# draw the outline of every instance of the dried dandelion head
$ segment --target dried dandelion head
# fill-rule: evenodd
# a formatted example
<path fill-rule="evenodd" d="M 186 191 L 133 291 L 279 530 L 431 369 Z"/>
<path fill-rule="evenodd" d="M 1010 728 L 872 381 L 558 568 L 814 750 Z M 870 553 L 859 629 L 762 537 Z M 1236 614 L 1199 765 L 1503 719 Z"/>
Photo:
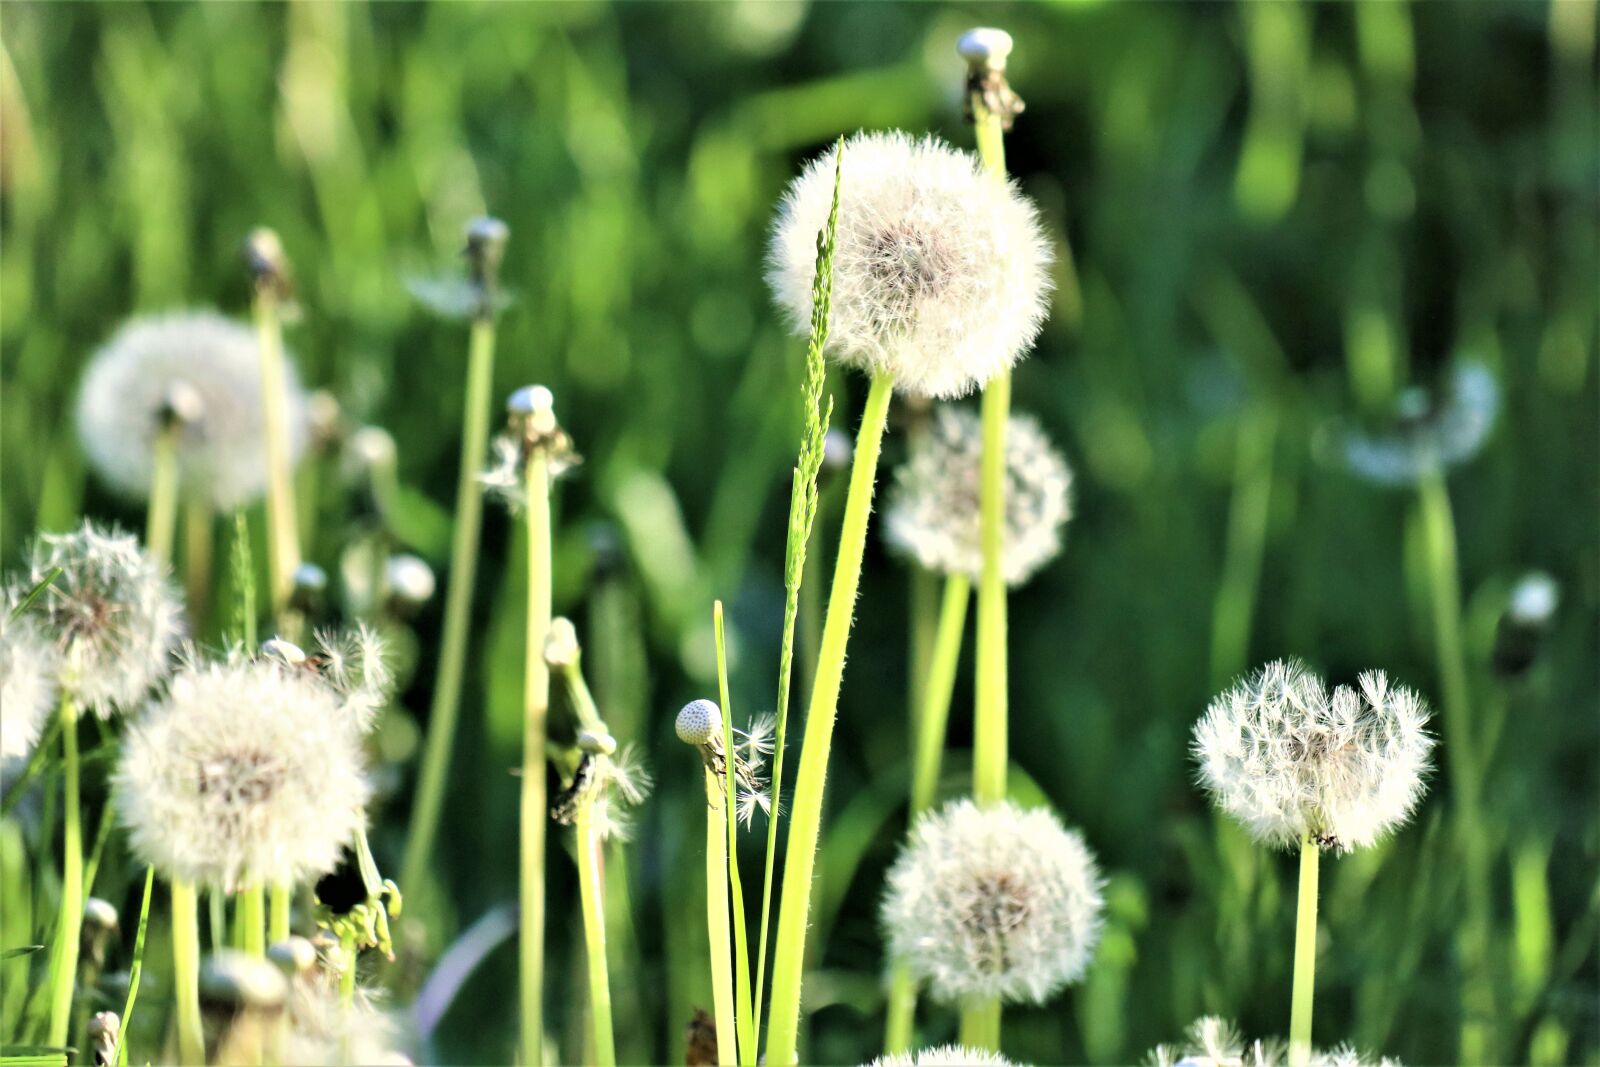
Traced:
<path fill-rule="evenodd" d="M 884 535 L 889 544 L 928 570 L 978 579 L 981 573 L 980 492 L 983 444 L 981 418 L 967 409 L 940 407 L 930 428 L 895 475 L 885 512 Z M 1021 413 L 1010 416 L 1006 442 L 1006 520 L 1003 536 L 1002 571 L 1008 584 L 1016 586 L 1025 582 L 1060 553 L 1062 528 L 1071 516 L 1071 470 L 1035 420 Z"/>
<path fill-rule="evenodd" d="M 934 998 L 951 1003 L 972 996 L 1041 1003 L 1060 988 L 1081 978 L 1089 965 L 1101 929 L 1101 880 L 1094 860 L 1079 834 L 1068 830 L 1046 809 L 1022 810 L 1008 803 L 982 808 L 965 799 L 921 817 L 890 872 L 881 914 L 891 956 L 928 984 Z"/>
<path fill-rule="evenodd" d="M 55 647 L 31 614 L 12 617 L 21 594 L 0 595 L 0 768 L 8 761 L 25 759 L 32 751 L 56 703 L 58 665 Z"/>
<path fill-rule="evenodd" d="M 178 469 L 186 491 L 210 500 L 219 509 L 231 508 L 262 496 L 267 482 L 258 341 L 251 329 L 213 312 L 174 312 L 130 321 L 94 355 L 86 372 L 78 399 L 77 419 L 80 439 L 92 468 L 114 488 L 135 495 L 148 494 L 154 470 L 154 443 L 164 426 L 175 426 Z M 283 406 L 288 415 L 290 454 L 297 458 L 307 443 L 307 399 L 291 365 L 286 363 Z"/>
<path fill-rule="evenodd" d="M 1208 1015 L 1197 1020 L 1189 1027 L 1182 1044 L 1156 1046 L 1146 1060 L 1154 1067 L 1281 1067 L 1288 1062 L 1287 1045 L 1279 1040 L 1245 1042 L 1232 1022 Z M 1341 1046 L 1332 1050 L 1312 1050 L 1309 1061 L 1310 1067 L 1400 1067 L 1399 1061 L 1386 1057 L 1376 1060 L 1364 1057 L 1348 1046 Z"/>
<path fill-rule="evenodd" d="M 1033 206 L 1012 183 L 996 181 L 974 157 L 939 140 L 892 133 L 859 133 L 845 142 L 833 276 L 828 353 L 840 363 L 891 376 L 898 392 L 935 397 L 964 395 L 1017 362 L 1034 341 L 1046 315 L 1052 253 Z M 775 220 L 768 258 L 768 283 L 797 333 L 809 333 L 817 238 L 833 208 L 837 147 L 812 161 L 789 187 Z"/>
<path fill-rule="evenodd" d="M 1410 689 L 1390 686 L 1384 673 L 1372 670 L 1359 676 L 1359 692 L 1341 685 L 1330 695 L 1323 681 L 1297 660 L 1273 662 L 1216 699 L 1194 729 L 1193 753 L 1200 766 L 1200 780 L 1219 805 L 1263 843 L 1293 849 L 1309 836 L 1324 848 L 1346 851 L 1371 844 L 1406 820 L 1422 795 L 1434 741 L 1425 728 L 1430 714 L 1423 700 Z"/>
<path fill-rule="evenodd" d="M 333 871 L 346 844 L 363 825 L 370 788 L 363 764 L 360 736 L 339 693 L 317 673 L 290 657 L 249 657 L 237 652 L 220 662 L 189 662 L 172 677 L 166 695 L 129 729 L 114 778 L 121 816 L 136 854 L 171 878 L 230 890 L 242 885 L 297 884 Z"/>
<path fill-rule="evenodd" d="M 58 684 L 78 703 L 103 719 L 138 702 L 170 667 L 170 653 L 180 639 L 184 623 L 180 598 L 164 567 L 143 550 L 134 536 L 86 523 L 72 534 L 41 534 L 32 547 L 28 575 L 20 590 L 31 589 L 59 567 L 61 572 L 25 612 L 55 649 Z"/>

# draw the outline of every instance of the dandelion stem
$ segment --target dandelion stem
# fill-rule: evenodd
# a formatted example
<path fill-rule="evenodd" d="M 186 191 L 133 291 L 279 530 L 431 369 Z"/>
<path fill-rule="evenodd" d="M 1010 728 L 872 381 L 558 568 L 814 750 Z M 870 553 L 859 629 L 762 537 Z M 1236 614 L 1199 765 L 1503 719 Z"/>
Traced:
<path fill-rule="evenodd" d="M 521 784 L 520 931 L 519 944 L 522 1063 L 535 1064 L 543 1062 L 543 1035 L 542 1016 L 545 889 L 544 868 L 545 824 L 547 806 L 545 756 L 550 677 L 543 653 L 552 616 L 550 481 L 548 448 L 542 445 L 532 447 L 526 468 L 528 543 L 528 600 L 525 656 L 524 743 Z"/>
<path fill-rule="evenodd" d="M 83 914 L 83 863 L 76 703 L 67 695 L 60 700 L 60 713 L 63 759 L 63 854 L 61 899 L 53 948 L 51 974 L 52 989 L 48 1044 L 60 1047 L 68 1043 Z"/>
<path fill-rule="evenodd" d="M 917 983 L 907 966 L 897 963 L 893 968 L 888 1001 L 884 1051 L 886 1056 L 904 1054 L 911 1049 L 914 1036 L 915 1012 L 917 997 Z"/>
<path fill-rule="evenodd" d="M 983 1050 L 998 1050 L 1000 1045 L 1001 1023 L 1001 1005 L 997 998 L 974 998 L 962 1009 L 959 1033 L 960 1044 L 968 1048 Z"/>
<path fill-rule="evenodd" d="M 775 951 L 766 1062 L 773 1067 L 784 1067 L 795 1062 L 805 949 L 816 847 L 819 836 L 826 771 L 858 587 L 879 454 L 892 392 L 892 382 L 886 374 L 873 377 L 857 437 L 816 676 L 811 693 L 793 799 Z"/>
<path fill-rule="evenodd" d="M 291 935 L 291 907 L 293 888 L 286 884 L 275 884 L 270 888 L 267 943 L 274 944 L 287 940 Z"/>
<path fill-rule="evenodd" d="M 130 966 L 128 991 L 121 1017 L 121 1029 L 117 1043 L 116 1054 L 111 1061 L 119 1067 L 125 1067 L 128 1061 L 127 1040 L 140 985 L 151 898 L 153 894 L 154 867 L 147 867 L 135 942 Z"/>
<path fill-rule="evenodd" d="M 155 435 L 152 447 L 152 474 L 148 499 L 145 541 L 148 551 L 159 562 L 170 563 L 172 559 L 179 497 L 179 476 L 177 454 L 178 436 L 181 432 L 181 422 L 171 420 L 162 425 Z"/>
<path fill-rule="evenodd" d="M 260 353 L 265 451 L 268 467 L 267 511 L 269 532 L 269 566 L 274 616 L 280 616 L 287 606 L 292 589 L 293 576 L 300 563 L 295 493 L 291 469 L 288 418 L 285 401 L 285 371 L 277 290 L 272 283 L 263 283 L 256 286 L 254 312 Z"/>
<path fill-rule="evenodd" d="M 485 460 L 496 331 L 491 315 L 475 318 L 470 334 L 465 406 L 450 571 L 437 674 L 417 794 L 402 871 L 402 884 L 411 887 L 419 883 L 431 854 L 441 815 L 461 694 L 481 526 L 482 487 L 477 476 Z"/>
<path fill-rule="evenodd" d="M 239 949 L 252 956 L 263 957 L 265 953 L 265 895 L 263 887 L 258 884 L 240 889 L 235 921 L 239 928 L 238 939 Z"/>
<path fill-rule="evenodd" d="M 1314 983 L 1316 956 L 1319 865 L 1319 846 L 1309 835 L 1303 839 L 1301 847 L 1295 943 L 1289 1054 L 1290 1067 L 1305 1067 L 1309 1063 L 1311 1048 Z"/>
<path fill-rule="evenodd" d="M 196 495 L 190 495 L 185 503 L 184 573 L 186 602 L 190 619 L 191 632 L 197 635 L 203 631 L 208 614 L 213 561 L 214 514 L 208 500 Z"/>
<path fill-rule="evenodd" d="M 737 797 L 731 701 L 729 691 L 722 601 L 714 602 L 713 615 L 719 695 L 722 710 L 725 801 L 723 819 L 727 835 L 727 887 L 732 913 L 732 930 L 736 969 L 735 1012 L 739 1063 L 752 1065 L 756 1063 L 753 1011 L 751 1002 L 750 969 L 741 879 L 739 875 L 737 853 Z"/>
<path fill-rule="evenodd" d="M 705 773 L 707 798 L 707 863 L 706 872 L 707 920 L 718 1065 L 724 1067 L 737 1063 L 737 1024 L 731 951 L 731 926 L 727 888 L 727 841 L 723 824 L 730 813 L 724 810 L 720 795 L 723 785 L 708 768 Z"/>
<path fill-rule="evenodd" d="M 613 1067 L 616 1058 L 607 957 L 607 943 L 604 914 L 603 842 L 595 832 L 592 817 L 592 799 L 579 805 L 575 823 L 581 909 L 584 929 L 590 1008 L 591 1042 L 596 1067 Z"/>
<path fill-rule="evenodd" d="M 226 912 L 227 904 L 226 898 L 220 889 L 213 888 L 206 893 L 209 921 L 209 931 L 213 952 L 221 951 L 229 945 L 227 916 Z"/>
<path fill-rule="evenodd" d="M 205 1048 L 199 1003 L 198 980 L 200 964 L 200 946 L 198 928 L 196 891 L 192 883 L 173 881 L 170 885 L 170 898 L 172 917 L 173 981 L 180 1062 L 188 1067 L 205 1064 Z"/>

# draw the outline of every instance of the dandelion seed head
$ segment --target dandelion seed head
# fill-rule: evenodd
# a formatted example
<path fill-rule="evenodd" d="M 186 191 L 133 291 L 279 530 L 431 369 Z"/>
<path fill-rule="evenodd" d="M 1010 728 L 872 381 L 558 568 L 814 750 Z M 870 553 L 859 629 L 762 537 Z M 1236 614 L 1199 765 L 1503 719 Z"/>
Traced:
<path fill-rule="evenodd" d="M 1531 628 L 1544 627 L 1553 617 L 1560 603 L 1560 589 L 1555 579 L 1545 572 L 1535 571 L 1524 575 L 1512 589 L 1507 613 L 1512 622 L 1518 625 Z"/>
<path fill-rule="evenodd" d="M 933 138 L 917 139 L 901 132 L 856 134 L 845 143 L 833 275 L 828 354 L 839 362 L 872 373 L 887 373 L 902 393 L 942 398 L 964 395 L 1012 365 L 1030 348 L 1046 316 L 1052 253 L 1033 206 L 1013 183 L 996 181 L 974 157 Z M 775 221 L 768 256 L 767 280 L 796 333 L 809 334 L 818 237 L 833 210 L 837 148 L 812 161 L 789 186 Z"/>
<path fill-rule="evenodd" d="M 1359 691 L 1340 685 L 1330 696 L 1323 681 L 1297 660 L 1273 662 L 1214 700 L 1194 730 L 1193 750 L 1202 783 L 1222 809 L 1235 818 L 1261 843 L 1293 849 L 1308 835 L 1324 847 L 1346 851 L 1371 844 L 1405 821 L 1422 796 L 1434 741 L 1425 728 L 1430 714 L 1422 698 L 1407 688 L 1390 685 L 1384 673 L 1372 670 L 1359 676 Z"/>
<path fill-rule="evenodd" d="M 176 312 L 128 321 L 91 359 L 77 400 L 78 434 L 90 465 L 112 488 L 136 496 L 148 495 L 154 471 L 155 439 L 165 423 L 177 416 L 176 449 L 180 480 L 185 493 L 201 495 L 221 511 L 249 502 L 264 494 L 267 479 L 258 342 L 252 330 L 212 312 Z M 291 458 L 301 455 L 307 440 L 307 400 L 291 363 L 286 360 L 283 406 L 287 414 Z"/>
<path fill-rule="evenodd" d="M 984 809 L 965 799 L 922 816 L 889 873 L 881 914 L 892 957 L 928 984 L 931 994 L 940 1001 L 957 1002 L 971 995 L 1041 1003 L 1064 986 L 1081 979 L 1089 964 L 1101 930 L 1101 880 L 1094 860 L 1079 834 L 1065 829 L 1055 815 L 1043 809 L 1023 810 L 1007 802 Z"/>
<path fill-rule="evenodd" d="M 980 504 L 982 445 L 981 417 L 963 408 L 940 407 L 928 431 L 896 472 L 888 497 L 883 528 L 888 545 L 935 573 L 964 575 L 976 582 L 982 571 Z M 1062 532 L 1071 515 L 1072 471 L 1033 418 L 1014 413 L 1009 420 L 1006 444 L 1006 520 L 1003 534 L 1002 573 L 1010 586 L 1023 584 L 1060 553 Z"/>
<path fill-rule="evenodd" d="M 168 671 L 170 655 L 182 635 L 184 623 L 180 597 L 163 566 L 143 550 L 134 536 L 86 523 L 73 533 L 40 535 L 32 545 L 27 578 L 12 594 L 20 597 L 59 567 L 62 573 L 26 610 L 54 648 L 58 684 L 81 705 L 104 719 L 135 704 Z"/>
<path fill-rule="evenodd" d="M 243 885 L 298 884 L 333 871 L 346 844 L 365 823 L 365 805 L 370 794 L 357 731 L 351 728 L 339 693 L 314 671 L 270 658 L 248 658 L 237 652 L 217 663 L 192 659 L 171 678 L 166 693 L 128 731 L 114 778 L 121 817 L 135 852 L 169 878 L 230 890 Z"/>
<path fill-rule="evenodd" d="M 723 732 L 722 715 L 719 706 L 713 701 L 706 699 L 697 699 L 683 706 L 677 716 L 675 726 L 677 735 L 684 743 L 701 747 L 713 742 L 713 738 L 720 740 Z"/>
<path fill-rule="evenodd" d="M 957 53 L 971 65 L 997 71 L 1005 70 L 1007 60 L 1014 47 L 1013 39 L 1009 33 L 997 28 L 979 27 L 968 31 L 958 40 Z"/>
<path fill-rule="evenodd" d="M 994 1052 L 955 1045 L 947 1045 L 913 1052 L 884 1055 L 872 1061 L 868 1067 L 1014 1067 L 1014 1062 Z"/>
<path fill-rule="evenodd" d="M 1184 1042 L 1174 1045 L 1161 1045 L 1152 1050 L 1146 1061 L 1154 1067 L 1281 1067 L 1288 1063 L 1287 1044 L 1279 1039 L 1246 1042 L 1232 1023 L 1219 1017 L 1207 1016 L 1196 1020 L 1187 1030 Z M 1331 1050 L 1312 1050 L 1309 1062 L 1312 1067 L 1400 1067 L 1400 1061 L 1386 1057 L 1375 1060 L 1362 1056 L 1346 1044 Z"/>
<path fill-rule="evenodd" d="M 1357 476 L 1375 484 L 1392 487 L 1411 485 L 1433 469 L 1446 469 L 1467 462 L 1479 453 L 1493 430 L 1501 405 L 1501 390 L 1492 372 L 1483 364 L 1465 362 L 1456 365 L 1436 396 L 1419 389 L 1406 390 L 1396 402 L 1396 416 L 1389 428 L 1376 432 L 1353 427 L 1336 433 L 1337 452 L 1344 465 Z"/>
<path fill-rule="evenodd" d="M 56 704 L 58 666 L 56 650 L 32 612 L 13 618 L 13 612 L 25 590 L 0 596 L 0 764 L 29 757 Z"/>

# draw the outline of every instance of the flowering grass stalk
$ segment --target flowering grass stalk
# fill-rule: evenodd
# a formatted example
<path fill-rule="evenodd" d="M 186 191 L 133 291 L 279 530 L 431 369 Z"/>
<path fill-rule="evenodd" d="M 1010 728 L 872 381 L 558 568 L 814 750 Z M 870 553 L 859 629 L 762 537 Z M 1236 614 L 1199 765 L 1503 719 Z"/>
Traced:
<path fill-rule="evenodd" d="M 280 615 L 287 606 L 300 556 L 288 421 L 284 400 L 286 375 L 283 348 L 280 303 L 288 291 L 287 265 L 278 236 L 269 230 L 259 229 L 251 233 L 247 242 L 247 256 L 254 275 L 253 313 L 258 338 L 263 396 L 263 421 L 268 477 L 267 509 L 271 599 L 274 615 Z"/>
<path fill-rule="evenodd" d="M 1320 846 L 1308 834 L 1301 843 L 1292 992 L 1290 1035 L 1290 1067 L 1303 1067 L 1310 1062 L 1316 953 L 1319 867 Z"/>
<path fill-rule="evenodd" d="M 62 889 L 50 970 L 51 986 L 48 1045 L 65 1046 L 69 1040 L 72 1004 L 77 968 L 84 903 L 83 894 L 83 853 L 79 789 L 80 770 L 77 731 L 77 706 L 72 697 L 64 695 L 59 706 L 63 759 L 63 840 Z"/>
<path fill-rule="evenodd" d="M 197 896 L 193 883 L 174 878 L 169 884 L 172 928 L 173 990 L 180 1061 L 186 1067 L 205 1064 L 205 1047 L 199 997 L 200 943 L 198 927 Z"/>
<path fill-rule="evenodd" d="M 140 985 L 151 898 L 153 894 L 155 870 L 153 866 L 147 866 L 141 903 L 140 913 L 129 973 L 128 992 L 121 1015 L 122 1028 L 117 1043 L 116 1054 L 113 1061 L 118 1067 L 126 1067 L 128 1060 L 126 1044 Z"/>
<path fill-rule="evenodd" d="M 442 811 L 461 693 L 481 527 L 483 488 L 477 475 L 485 460 L 495 344 L 494 292 L 506 235 L 503 223 L 495 230 L 493 219 L 475 224 L 469 240 L 469 253 L 483 298 L 471 324 L 462 437 L 449 580 L 437 672 L 420 775 L 402 870 L 402 885 L 419 885 L 432 850 Z"/>

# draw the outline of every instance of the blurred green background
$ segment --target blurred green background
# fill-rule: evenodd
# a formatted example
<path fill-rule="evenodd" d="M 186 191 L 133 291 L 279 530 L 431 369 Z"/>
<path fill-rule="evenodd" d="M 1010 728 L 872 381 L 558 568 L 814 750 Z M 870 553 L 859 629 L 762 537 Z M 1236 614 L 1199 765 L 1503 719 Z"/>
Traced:
<path fill-rule="evenodd" d="M 788 474 L 798 437 L 800 344 L 783 334 L 759 275 L 774 201 L 801 159 L 855 128 L 929 129 L 966 146 L 954 39 L 977 21 L 1007 27 L 1019 42 L 1009 73 L 1028 106 L 1009 142 L 1010 162 L 1063 251 L 1051 324 L 1017 377 L 1018 406 L 1037 414 L 1075 464 L 1077 510 L 1062 559 L 1012 599 L 1012 743 L 1020 795 L 1042 794 L 1087 835 L 1110 878 L 1108 930 L 1089 980 L 1043 1008 L 1007 1011 L 1006 1050 L 1023 1062 L 1132 1062 L 1206 1011 L 1236 1017 L 1252 1035 L 1284 1032 L 1288 1015 L 1294 865 L 1223 825 L 1191 783 L 1188 731 L 1212 694 L 1246 666 L 1294 653 L 1342 683 L 1373 666 L 1440 699 L 1414 494 L 1371 485 L 1332 461 L 1328 428 L 1356 418 L 1380 425 L 1404 386 L 1433 387 L 1463 357 L 1488 367 L 1500 386 L 1500 419 L 1480 454 L 1452 472 L 1475 713 L 1510 724 L 1490 767 L 1485 827 L 1494 861 L 1493 1045 L 1502 1062 L 1599 1063 L 1596 645 L 1600 641 L 1596 406 L 1597 124 L 1594 3 L 897 5 L 893 4 L 4 4 L 0 77 L 2 559 L 11 568 L 28 533 L 96 514 L 140 528 L 140 506 L 113 499 L 85 473 L 71 416 L 80 365 L 126 316 L 184 305 L 247 309 L 239 240 L 257 223 L 277 228 L 295 265 L 304 317 L 288 336 L 304 378 L 337 394 L 349 423 L 386 426 L 399 442 L 398 534 L 443 571 L 462 402 L 465 326 L 430 315 L 406 294 L 406 277 L 453 268 L 467 219 L 488 210 L 511 225 L 496 391 L 545 382 L 586 461 L 559 491 L 558 608 L 578 620 L 602 709 L 618 737 L 640 741 L 659 785 L 626 856 L 635 914 L 613 970 L 622 1058 L 681 1062 L 684 1024 L 710 997 L 705 968 L 700 767 L 669 726 L 682 701 L 710 693 L 710 598 L 729 603 L 739 717 L 772 704 Z M 859 1062 L 877 1053 L 883 1027 L 877 890 L 904 826 L 908 572 L 872 538 L 835 748 L 809 981 L 810 1062 Z M 1461 881 L 1442 772 L 1415 820 L 1388 845 L 1326 864 L 1316 1033 L 1419 1063 L 1454 1062 L 1461 1023 Z M 488 514 L 474 645 L 435 886 L 411 887 L 397 985 L 414 989 L 425 957 L 514 893 L 522 582 L 511 522 Z M 515 1043 L 513 949 L 492 954 L 433 1038 L 446 1062 L 503 1062 Z M 1497 624 L 1515 579 L 1537 567 L 1560 582 L 1562 607 L 1523 673 L 1493 669 Z M 552 862 L 550 1022 L 575 1055 L 579 927 L 570 865 Z M 386 873 L 398 868 L 411 778 L 404 713 L 396 712 L 375 846 Z M 310 555 L 331 569 L 365 510 L 329 473 Z M 414 623 L 424 654 L 401 702 L 420 719 L 430 690 L 437 604 Z M 971 686 L 964 670 L 952 720 L 952 747 L 969 743 Z M 835 425 L 851 429 L 863 382 L 840 375 Z M 951 1012 L 923 1010 L 927 1041 L 954 1036 Z M 759 849 L 753 836 L 743 857 L 753 901 Z M 964 789 L 960 753 L 947 760 L 950 793 Z M 114 854 L 107 878 L 136 874 Z M 5 943 L 30 936 L 14 914 Z"/>

